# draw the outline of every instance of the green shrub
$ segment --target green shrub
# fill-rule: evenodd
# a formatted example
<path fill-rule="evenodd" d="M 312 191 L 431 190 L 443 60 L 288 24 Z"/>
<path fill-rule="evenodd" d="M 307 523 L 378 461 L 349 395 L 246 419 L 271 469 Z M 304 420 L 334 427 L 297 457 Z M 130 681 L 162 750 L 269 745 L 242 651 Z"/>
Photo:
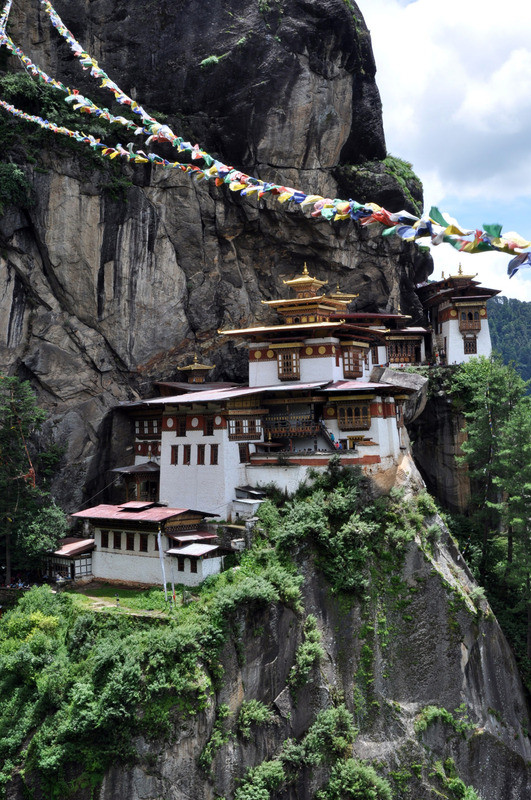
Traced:
<path fill-rule="evenodd" d="M 332 767 L 330 778 L 325 788 L 316 794 L 316 800 L 392 800 L 392 791 L 388 782 L 377 774 L 374 768 L 350 757 L 347 761 L 341 761 Z"/>
<path fill-rule="evenodd" d="M 33 197 L 32 188 L 21 167 L 12 163 L 0 163 L 0 215 L 4 213 L 6 207 L 12 205 L 27 208 L 33 204 Z"/>
<path fill-rule="evenodd" d="M 320 632 L 317 628 L 317 623 L 314 615 L 308 615 L 304 627 L 304 639 L 297 649 L 295 657 L 295 663 L 291 669 L 288 678 L 288 685 L 294 690 L 307 683 L 309 675 L 316 664 L 324 654 L 324 651 L 320 644 L 321 638 Z"/>
<path fill-rule="evenodd" d="M 415 732 L 418 734 L 424 732 L 431 725 L 440 720 L 454 729 L 456 733 L 464 737 L 469 732 L 475 728 L 474 724 L 470 722 L 464 705 L 455 710 L 457 717 L 445 708 L 429 705 L 424 708 L 417 716 L 414 723 Z"/>
<path fill-rule="evenodd" d="M 327 709 L 319 713 L 304 739 L 304 763 L 316 765 L 324 761 L 332 763 L 338 759 L 343 759 L 350 753 L 356 734 L 352 716 L 344 704 L 335 708 Z"/>
<path fill-rule="evenodd" d="M 251 724 L 264 725 L 271 723 L 274 719 L 274 713 L 265 705 L 257 700 L 253 699 L 242 703 L 238 717 L 238 722 L 237 724 L 240 735 L 245 739 L 251 739 Z"/>
<path fill-rule="evenodd" d="M 286 777 L 281 762 L 277 760 L 263 761 L 261 764 L 253 768 L 249 769 L 244 780 L 235 793 L 234 800 L 269 800 L 272 791 L 279 789 Z"/>

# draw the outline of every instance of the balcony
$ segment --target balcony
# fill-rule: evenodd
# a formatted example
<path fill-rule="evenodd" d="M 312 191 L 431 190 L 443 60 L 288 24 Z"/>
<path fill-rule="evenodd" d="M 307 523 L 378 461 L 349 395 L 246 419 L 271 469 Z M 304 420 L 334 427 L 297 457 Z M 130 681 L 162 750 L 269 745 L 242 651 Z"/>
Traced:
<path fill-rule="evenodd" d="M 459 328 L 460 332 L 467 331 L 479 331 L 481 327 L 481 319 L 473 320 L 463 320 L 459 319 Z"/>
<path fill-rule="evenodd" d="M 288 438 L 315 436 L 322 432 L 321 425 L 309 417 L 290 417 L 279 419 L 269 417 L 265 422 L 265 431 L 273 437 Z"/>

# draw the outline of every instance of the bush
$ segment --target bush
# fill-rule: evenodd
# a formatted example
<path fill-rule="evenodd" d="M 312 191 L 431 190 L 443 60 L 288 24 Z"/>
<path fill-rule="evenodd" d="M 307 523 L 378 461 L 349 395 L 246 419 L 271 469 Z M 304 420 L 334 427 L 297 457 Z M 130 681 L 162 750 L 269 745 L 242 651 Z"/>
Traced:
<path fill-rule="evenodd" d="M 377 774 L 374 768 L 350 757 L 348 760 L 340 762 L 332 767 L 330 778 L 326 788 L 316 794 L 316 800 L 392 800 L 392 791 L 388 782 Z"/>
<path fill-rule="evenodd" d="M 271 723 L 274 719 L 274 713 L 265 705 L 256 699 L 248 701 L 243 701 L 238 717 L 238 730 L 243 739 L 251 739 L 251 724 L 262 725 Z"/>
<path fill-rule="evenodd" d="M 314 615 L 308 615 L 304 627 L 304 640 L 298 648 L 295 657 L 295 663 L 291 669 L 288 678 L 288 684 L 293 690 L 299 688 L 307 682 L 312 669 L 324 654 L 324 651 L 320 644 L 321 636 L 317 628 L 317 623 Z"/>

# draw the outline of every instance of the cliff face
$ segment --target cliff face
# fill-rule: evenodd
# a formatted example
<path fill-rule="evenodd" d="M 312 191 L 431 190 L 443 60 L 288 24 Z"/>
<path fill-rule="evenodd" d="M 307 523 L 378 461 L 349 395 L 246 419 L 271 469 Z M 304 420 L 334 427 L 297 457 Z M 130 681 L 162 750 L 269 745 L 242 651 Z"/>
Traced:
<path fill-rule="evenodd" d="M 292 694 L 285 684 L 303 634 L 301 622 L 293 612 L 281 604 L 239 615 L 239 642 L 231 641 L 223 651 L 224 682 L 207 711 L 177 727 L 172 742 L 137 741 L 138 764 L 113 767 L 104 779 L 99 800 L 139 800 L 232 797 L 248 768 L 279 756 L 289 737 L 302 742 L 319 712 L 343 701 L 354 716 L 359 732 L 354 742 L 354 757 L 375 763 L 391 777 L 395 799 L 428 800 L 434 796 L 461 797 L 446 793 L 437 773 L 437 762 L 445 763 L 450 778 L 449 758 L 463 783 L 472 785 L 483 800 L 523 800 L 531 789 L 528 765 L 531 747 L 527 734 L 528 717 L 514 661 L 502 634 L 485 601 L 472 602 L 474 584 L 440 520 L 432 519 L 443 535 L 428 556 L 418 542 L 411 543 L 402 566 L 394 574 L 372 573 L 379 592 L 371 601 L 348 606 L 337 602 L 311 560 L 300 560 L 304 578 L 305 609 L 316 616 L 325 652 L 319 667 L 313 669 L 308 684 Z M 298 778 L 281 791 L 270 794 L 274 800 L 312 800 L 326 782 L 330 766 L 311 769 L 302 765 Z M 266 725 L 253 724 L 251 738 L 244 740 L 237 733 L 236 720 L 243 701 L 257 700 L 274 708 L 274 720 Z M 215 752 L 208 776 L 198 765 L 198 757 L 214 732 L 215 710 L 223 703 L 231 710 L 224 743 Z M 418 725 L 429 706 L 457 709 L 455 719 L 465 714 L 465 727 L 461 733 L 435 714 L 424 731 Z"/>
<path fill-rule="evenodd" d="M 283 295 L 282 278 L 292 277 L 307 259 L 313 274 L 360 294 L 357 309 L 400 309 L 418 319 L 421 311 L 412 286 L 432 269 L 430 262 L 409 246 L 349 223 L 331 224 L 306 218 L 271 201 L 244 201 L 222 188 L 196 183 L 176 172 L 123 167 L 118 178 L 83 156 L 56 144 L 39 148 L 28 164 L 23 144 L 14 145 L 9 157 L 22 164 L 36 201 L 28 208 L 9 207 L 0 219 L 0 368 L 29 378 L 52 415 L 43 435 L 66 445 L 65 466 L 55 481 L 54 492 L 71 510 L 96 488 L 107 458 L 103 446 L 108 410 L 118 402 L 148 392 L 151 379 L 174 378 L 176 367 L 196 352 L 217 365 L 213 378 L 245 379 L 245 355 L 231 345 L 220 346 L 217 329 L 266 318 L 261 300 Z M 334 196 L 343 196 L 333 176 L 337 164 L 376 164 L 386 153 L 369 35 L 356 5 L 338 0 L 292 0 L 204 2 L 61 2 L 56 7 L 77 38 L 95 55 L 108 74 L 147 107 L 166 114 L 175 131 L 200 143 L 221 159 L 267 179 Z M 46 70 L 107 106 L 110 96 L 97 91 L 36 5 L 18 5 L 13 10 L 9 30 L 14 40 Z M 398 183 L 386 173 L 385 197 L 388 207 L 390 182 L 396 210 L 408 203 Z M 378 200 L 382 186 L 379 173 L 372 187 L 365 168 L 362 200 Z M 104 137 L 111 143 L 121 138 L 118 132 Z M 18 69 L 15 59 L 8 58 L 7 67 Z"/>

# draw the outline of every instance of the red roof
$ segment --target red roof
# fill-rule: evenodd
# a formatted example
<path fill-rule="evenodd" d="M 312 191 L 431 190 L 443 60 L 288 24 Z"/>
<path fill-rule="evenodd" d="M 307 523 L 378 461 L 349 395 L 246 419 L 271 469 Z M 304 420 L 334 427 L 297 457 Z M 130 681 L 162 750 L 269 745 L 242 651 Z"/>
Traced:
<path fill-rule="evenodd" d="M 91 551 L 95 545 L 95 540 L 91 538 L 89 539 L 81 539 L 73 537 L 69 537 L 60 540 L 60 546 L 58 550 L 53 553 L 56 556 L 62 556 L 71 557 L 82 553 Z"/>
<path fill-rule="evenodd" d="M 124 506 L 120 506 L 105 504 L 101 504 L 97 506 L 71 514 L 72 517 L 119 522 L 129 522 L 133 521 L 142 522 L 163 522 L 174 517 L 188 513 L 195 513 L 206 517 L 217 516 L 209 512 L 183 508 L 170 508 L 163 506 L 154 506 L 146 508 L 142 510 L 135 511 L 131 509 L 131 505 L 136 505 L 129 503 Z"/>
<path fill-rule="evenodd" d="M 219 390 L 215 390 L 196 393 L 192 396 L 180 395 L 170 397 L 158 398 L 146 401 L 147 404 L 166 404 L 170 405 L 187 404 L 200 404 L 210 402 L 221 402 L 238 397 L 272 391 L 288 391 L 316 389 L 325 386 L 328 381 L 324 380 L 306 383 L 294 382 L 263 386 L 247 387 L 241 387 L 237 389 Z"/>

